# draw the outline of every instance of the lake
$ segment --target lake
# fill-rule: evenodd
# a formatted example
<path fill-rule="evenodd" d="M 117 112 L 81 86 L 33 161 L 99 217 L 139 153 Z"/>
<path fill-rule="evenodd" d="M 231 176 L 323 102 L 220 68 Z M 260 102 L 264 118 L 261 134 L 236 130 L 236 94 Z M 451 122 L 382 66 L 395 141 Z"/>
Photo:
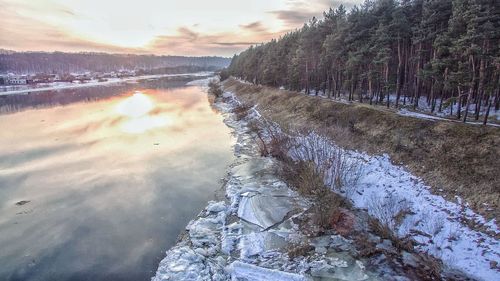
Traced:
<path fill-rule="evenodd" d="M 187 85 L 188 78 L 168 78 L 135 83 L 41 92 L 24 95 L 0 96 L 0 280 L 150 280 L 166 250 L 172 246 L 189 221 L 194 218 L 215 195 L 228 166 L 233 160 L 232 147 L 234 140 L 220 115 L 210 107 L 206 94 L 201 87 Z"/>

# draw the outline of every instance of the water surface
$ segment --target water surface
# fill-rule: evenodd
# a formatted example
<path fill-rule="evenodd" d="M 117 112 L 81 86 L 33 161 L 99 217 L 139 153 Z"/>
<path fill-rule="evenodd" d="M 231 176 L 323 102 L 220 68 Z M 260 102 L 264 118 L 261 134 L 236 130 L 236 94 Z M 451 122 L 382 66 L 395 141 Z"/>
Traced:
<path fill-rule="evenodd" d="M 114 86 L 34 93 L 0 98 L 0 280 L 148 280 L 153 274 L 166 249 L 170 247 L 188 222 L 213 198 L 228 165 L 232 160 L 232 138 L 221 117 L 210 108 L 205 94 L 198 86 L 184 86 L 185 82 L 169 79 Z"/>

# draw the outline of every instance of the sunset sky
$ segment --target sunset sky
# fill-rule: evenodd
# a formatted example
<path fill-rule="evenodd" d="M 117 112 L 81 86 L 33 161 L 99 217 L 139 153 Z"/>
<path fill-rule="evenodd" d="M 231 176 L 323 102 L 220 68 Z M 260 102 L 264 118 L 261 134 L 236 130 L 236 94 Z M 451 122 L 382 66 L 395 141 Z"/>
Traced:
<path fill-rule="evenodd" d="M 253 44 L 267 41 L 288 31 L 302 26 L 305 21 L 314 16 L 319 16 L 331 6 L 335 7 L 342 3 L 348 8 L 362 1 L 358 0 L 331 1 L 327 0 L 204 0 L 144 0 L 138 1 L 116 0 L 0 0 L 0 48 L 19 51 L 97 51 L 102 52 L 171 55 L 214 55 L 231 56 Z"/>

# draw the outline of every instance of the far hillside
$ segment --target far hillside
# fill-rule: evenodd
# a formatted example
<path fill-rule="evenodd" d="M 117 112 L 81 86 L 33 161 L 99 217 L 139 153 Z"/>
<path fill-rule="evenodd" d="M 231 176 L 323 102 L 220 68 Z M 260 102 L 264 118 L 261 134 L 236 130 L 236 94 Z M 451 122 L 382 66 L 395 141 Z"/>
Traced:
<path fill-rule="evenodd" d="M 78 72 L 107 72 L 119 70 L 146 70 L 174 68 L 184 66 L 196 67 L 198 69 L 204 69 L 209 70 L 220 69 L 228 66 L 230 62 L 229 58 L 211 56 L 201 57 L 169 56 L 142 55 L 124 54 L 90 53 L 38 52 L 14 52 L 4 51 L 0 53 L 0 73 L 30 74 L 39 73 L 49 73 L 56 74 Z"/>

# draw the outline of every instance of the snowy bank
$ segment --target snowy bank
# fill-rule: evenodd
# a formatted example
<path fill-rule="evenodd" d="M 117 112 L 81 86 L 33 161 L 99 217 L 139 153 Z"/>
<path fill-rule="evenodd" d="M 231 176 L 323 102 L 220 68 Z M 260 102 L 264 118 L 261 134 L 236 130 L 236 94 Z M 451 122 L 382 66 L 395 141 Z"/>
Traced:
<path fill-rule="evenodd" d="M 114 84 L 127 82 L 131 83 L 136 82 L 140 80 L 155 79 L 167 77 L 194 76 L 202 76 L 213 75 L 213 72 L 201 72 L 197 73 L 173 74 L 152 75 L 136 76 L 132 77 L 120 78 L 110 78 L 106 81 L 100 82 L 96 80 L 92 80 L 88 82 L 84 83 L 58 82 L 49 83 L 41 84 L 36 87 L 30 87 L 30 85 L 23 86 L 20 90 L 16 85 L 16 90 L 9 86 L 0 88 L 0 95 L 28 94 L 28 93 L 44 91 L 53 90 L 71 89 L 89 87 L 110 85 Z"/>
<path fill-rule="evenodd" d="M 329 278 L 335 280 L 410 280 L 381 254 L 365 259 L 359 259 L 353 242 L 338 235 L 326 235 L 314 238 L 306 237 L 300 231 L 295 219 L 302 216 L 311 204 L 308 200 L 300 196 L 277 177 L 277 159 L 259 156 L 257 142 L 247 126 L 252 120 L 262 118 L 255 108 L 242 120 L 237 120 L 231 112 L 238 104 L 236 95 L 225 92 L 223 101 L 216 102 L 216 107 L 224 113 L 225 123 L 232 128 L 237 139 L 234 149 L 237 159 L 229 171 L 224 188 L 227 200 L 219 202 L 211 202 L 205 210 L 186 227 L 186 235 L 178 244 L 167 252 L 152 280 L 322 280 Z M 487 234 L 472 230 L 462 223 L 463 218 L 481 223 L 492 233 L 500 233 L 494 221 L 487 221 L 469 209 L 465 203 L 457 204 L 431 193 L 428 186 L 401 166 L 393 165 L 387 155 L 373 156 L 354 151 L 343 151 L 349 161 L 360 163 L 362 172 L 359 181 L 354 185 L 336 191 L 350 199 L 356 207 L 385 222 L 401 237 L 410 237 L 417 241 L 417 250 L 429 253 L 443 260 L 446 270 L 464 272 L 472 278 L 480 280 L 500 280 L 500 272 L 494 263 L 500 259 L 500 249 L 498 241 Z M 321 139 L 332 150 L 340 149 L 328 140 L 314 133 L 295 136 L 296 149 L 306 148 Z M 289 257 L 289 250 L 298 245 L 305 245 L 314 249 L 305 256 Z M 415 255 L 403 251 L 402 267 L 421 265 L 414 263 Z M 381 239 L 370 234 L 369 238 L 378 241 L 377 248 L 391 249 L 390 241 Z M 400 221 L 394 221 L 394 216 L 404 209 L 406 216 Z M 305 155 L 315 149 L 306 149 L 307 153 L 292 152 L 294 156 Z"/>

